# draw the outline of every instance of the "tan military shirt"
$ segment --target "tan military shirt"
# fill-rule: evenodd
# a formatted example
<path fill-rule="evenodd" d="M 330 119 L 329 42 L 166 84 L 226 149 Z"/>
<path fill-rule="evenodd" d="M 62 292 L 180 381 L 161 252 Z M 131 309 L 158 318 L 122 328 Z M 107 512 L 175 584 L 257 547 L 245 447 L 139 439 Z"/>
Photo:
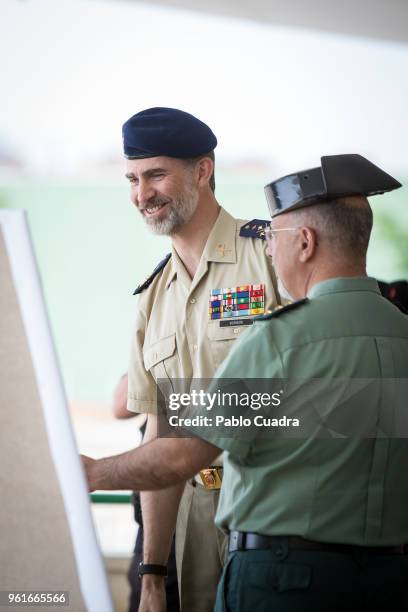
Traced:
<path fill-rule="evenodd" d="M 264 283 L 265 301 L 265 310 L 273 308 L 277 301 L 275 289 L 276 281 L 271 264 L 271 259 L 265 253 L 265 242 L 258 238 L 240 237 L 240 229 L 246 222 L 234 218 L 222 208 L 208 238 L 195 276 L 191 280 L 174 247 L 170 260 L 148 288 L 142 292 L 139 299 L 135 330 L 132 342 L 129 369 L 128 409 L 133 412 L 156 413 L 156 379 L 174 379 L 211 378 L 232 347 L 239 336 L 248 326 L 239 323 L 256 315 L 250 315 L 237 318 L 230 318 L 227 326 L 220 326 L 221 319 L 211 320 L 209 311 L 210 297 L 212 289 Z"/>

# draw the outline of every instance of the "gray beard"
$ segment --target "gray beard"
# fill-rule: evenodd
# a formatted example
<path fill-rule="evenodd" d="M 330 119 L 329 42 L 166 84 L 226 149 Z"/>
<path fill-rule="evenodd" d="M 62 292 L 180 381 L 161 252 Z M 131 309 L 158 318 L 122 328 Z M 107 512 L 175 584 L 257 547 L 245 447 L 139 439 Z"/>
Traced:
<path fill-rule="evenodd" d="M 177 199 L 167 204 L 168 209 L 166 218 L 162 220 L 157 220 L 152 218 L 144 217 L 145 222 L 154 235 L 165 235 L 169 236 L 175 233 L 191 219 L 197 207 L 199 197 L 198 190 L 191 188 L 186 188 L 183 194 Z"/>

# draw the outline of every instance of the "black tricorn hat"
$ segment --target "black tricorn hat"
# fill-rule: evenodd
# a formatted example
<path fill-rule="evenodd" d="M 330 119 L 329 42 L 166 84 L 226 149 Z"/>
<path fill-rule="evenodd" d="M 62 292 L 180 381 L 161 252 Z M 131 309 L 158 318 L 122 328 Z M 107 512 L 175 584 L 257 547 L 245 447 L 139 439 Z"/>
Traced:
<path fill-rule="evenodd" d="M 365 158 L 357 154 L 344 154 L 340 155 L 326 156 L 321 157 L 321 167 L 301 171 L 283 177 L 265 186 L 265 193 L 271 217 L 296 209 L 301 208 L 321 202 L 351 195 L 357 195 L 372 196 L 396 189 L 402 186 L 398 181 Z"/>

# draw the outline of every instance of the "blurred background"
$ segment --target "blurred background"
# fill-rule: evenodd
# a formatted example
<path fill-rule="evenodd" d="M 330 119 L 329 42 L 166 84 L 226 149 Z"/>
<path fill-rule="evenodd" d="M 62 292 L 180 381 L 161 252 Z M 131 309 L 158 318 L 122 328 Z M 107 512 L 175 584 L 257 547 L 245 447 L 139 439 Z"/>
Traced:
<path fill-rule="evenodd" d="M 170 106 L 189 111 L 208 123 L 219 139 L 216 151 L 216 192 L 219 202 L 233 214 L 244 219 L 268 218 L 262 185 L 286 173 L 319 165 L 322 154 L 361 153 L 406 184 L 408 177 L 408 8 L 405 0 L 371 1 L 271 0 L 200 2 L 193 0 L 141 2 L 133 0 L 0 0 L 1 89 L 0 140 L 0 207 L 27 209 L 51 322 L 80 450 L 98 457 L 128 449 L 140 442 L 135 420 L 115 422 L 110 407 L 112 391 L 121 374 L 126 371 L 136 300 L 131 294 L 169 250 L 167 238 L 149 236 L 129 198 L 122 155 L 121 125 L 129 116 L 149 106 Z M 408 279 L 408 186 L 398 191 L 372 199 L 376 224 L 369 253 L 368 273 L 382 280 Z M 115 521 L 100 508 L 98 518 L 105 551 L 111 555 L 129 554 L 134 538 L 130 507 L 118 507 Z"/>

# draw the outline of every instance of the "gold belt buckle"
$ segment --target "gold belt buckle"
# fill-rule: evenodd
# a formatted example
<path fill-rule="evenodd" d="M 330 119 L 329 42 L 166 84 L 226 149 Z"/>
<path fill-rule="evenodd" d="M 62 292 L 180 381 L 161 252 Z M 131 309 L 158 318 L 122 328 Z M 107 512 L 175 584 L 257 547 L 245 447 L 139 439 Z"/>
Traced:
<path fill-rule="evenodd" d="M 220 468 L 216 467 L 211 467 L 209 468 L 203 469 L 199 472 L 203 485 L 207 489 L 221 489 L 222 481 L 220 473 Z"/>

